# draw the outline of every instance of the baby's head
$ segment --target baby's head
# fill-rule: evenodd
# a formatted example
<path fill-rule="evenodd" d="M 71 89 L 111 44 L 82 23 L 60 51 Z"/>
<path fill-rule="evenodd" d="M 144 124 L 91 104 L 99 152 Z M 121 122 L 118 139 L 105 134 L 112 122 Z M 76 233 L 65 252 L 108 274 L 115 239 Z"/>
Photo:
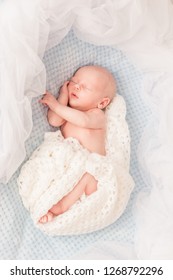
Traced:
<path fill-rule="evenodd" d="M 79 109 L 84 111 L 95 108 L 103 109 L 107 107 L 107 106 L 111 101 L 115 95 L 116 91 L 116 82 L 113 76 L 107 69 L 100 66 L 85 66 L 78 69 L 70 80 L 68 88 L 69 90 L 69 105 L 73 108 Z"/>

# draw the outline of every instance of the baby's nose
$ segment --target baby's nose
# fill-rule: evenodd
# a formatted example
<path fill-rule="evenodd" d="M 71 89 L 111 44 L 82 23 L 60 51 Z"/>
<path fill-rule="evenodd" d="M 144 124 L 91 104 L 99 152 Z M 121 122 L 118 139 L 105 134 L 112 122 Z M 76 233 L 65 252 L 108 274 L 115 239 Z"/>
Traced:
<path fill-rule="evenodd" d="M 80 90 L 80 85 L 76 83 L 75 86 L 76 90 Z"/>

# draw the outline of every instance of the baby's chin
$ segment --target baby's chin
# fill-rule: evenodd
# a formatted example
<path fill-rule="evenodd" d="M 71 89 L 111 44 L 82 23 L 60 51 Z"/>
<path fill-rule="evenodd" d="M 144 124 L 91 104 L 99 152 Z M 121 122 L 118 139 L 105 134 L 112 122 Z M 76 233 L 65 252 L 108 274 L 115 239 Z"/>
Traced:
<path fill-rule="evenodd" d="M 71 108 L 80 110 L 80 105 L 73 101 L 74 100 L 69 100 L 69 105 Z"/>
<path fill-rule="evenodd" d="M 77 104 L 74 102 L 70 102 L 69 100 L 69 106 L 74 109 L 82 111 L 86 111 L 86 110 L 85 106 L 80 105 L 82 104 Z"/>

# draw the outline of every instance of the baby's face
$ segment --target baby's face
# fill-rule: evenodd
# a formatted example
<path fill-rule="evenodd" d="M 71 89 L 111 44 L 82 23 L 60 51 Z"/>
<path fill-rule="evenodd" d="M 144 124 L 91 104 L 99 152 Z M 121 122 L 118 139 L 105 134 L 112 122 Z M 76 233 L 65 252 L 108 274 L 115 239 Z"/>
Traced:
<path fill-rule="evenodd" d="M 69 105 L 73 108 L 85 111 L 93 108 L 97 108 L 97 104 L 101 101 L 103 97 L 106 79 L 105 80 L 102 74 L 98 71 L 92 67 L 87 66 L 79 69 L 71 79 L 68 87 L 69 93 Z"/>

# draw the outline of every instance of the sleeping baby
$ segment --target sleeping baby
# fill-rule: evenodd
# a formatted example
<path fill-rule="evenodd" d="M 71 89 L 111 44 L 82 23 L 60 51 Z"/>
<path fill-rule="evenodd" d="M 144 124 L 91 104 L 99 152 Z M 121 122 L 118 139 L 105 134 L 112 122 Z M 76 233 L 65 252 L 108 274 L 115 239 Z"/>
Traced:
<path fill-rule="evenodd" d="M 117 220 L 125 210 L 127 204 L 134 186 L 133 179 L 129 173 L 130 155 L 130 138 L 128 126 L 126 120 L 126 106 L 123 97 L 116 93 L 116 82 L 113 76 L 106 68 L 94 65 L 80 67 L 71 78 L 62 85 L 57 100 L 51 93 L 47 92 L 40 101 L 44 106 L 48 106 L 48 120 L 50 124 L 55 127 L 61 127 L 54 132 L 46 132 L 44 136 L 44 140 L 32 154 L 22 167 L 17 182 L 19 187 L 19 191 L 24 205 L 29 211 L 35 225 L 49 235 L 64 235 L 79 234 L 91 232 L 101 229 L 111 224 Z"/>
<path fill-rule="evenodd" d="M 105 146 L 106 124 L 106 120 L 104 110 L 115 96 L 116 88 L 116 83 L 112 74 L 105 68 L 98 66 L 85 66 L 78 69 L 70 80 L 70 81 L 65 82 L 60 91 L 57 101 L 54 96 L 48 92 L 44 96 L 40 101 L 43 104 L 49 106 L 48 115 L 48 120 L 51 125 L 59 127 L 64 138 L 73 137 L 77 139 L 83 147 L 92 153 L 97 153 L 103 156 L 106 156 Z M 83 194 L 90 195 L 97 190 L 97 180 L 90 173 L 86 172 L 72 190 L 72 191 L 65 196 L 50 209 L 47 214 L 40 218 L 40 223 L 45 223 L 51 221 L 53 217 L 61 214 L 69 209 Z"/>

